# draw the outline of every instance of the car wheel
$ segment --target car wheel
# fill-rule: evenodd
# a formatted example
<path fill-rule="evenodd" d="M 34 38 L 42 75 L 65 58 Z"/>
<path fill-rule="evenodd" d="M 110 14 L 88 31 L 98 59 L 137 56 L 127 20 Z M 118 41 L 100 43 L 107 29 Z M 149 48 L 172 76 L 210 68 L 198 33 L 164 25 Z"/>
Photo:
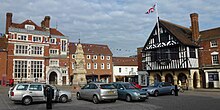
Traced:
<path fill-rule="evenodd" d="M 98 104 L 99 102 L 99 100 L 97 96 L 95 94 L 93 97 L 93 102 L 94 104 Z"/>
<path fill-rule="evenodd" d="M 154 94 L 155 97 L 157 97 L 159 93 L 158 91 L 155 91 Z"/>
<path fill-rule="evenodd" d="M 77 100 L 81 100 L 81 98 L 80 93 L 77 93 Z"/>
<path fill-rule="evenodd" d="M 62 95 L 60 98 L 60 102 L 62 103 L 66 103 L 68 99 L 69 98 L 65 95 Z"/>
<path fill-rule="evenodd" d="M 174 90 L 171 90 L 170 94 L 173 95 L 175 94 Z"/>
<path fill-rule="evenodd" d="M 22 99 L 22 103 L 25 105 L 30 105 L 32 102 L 32 98 L 30 97 L 25 97 Z"/>
<path fill-rule="evenodd" d="M 126 95 L 126 101 L 129 102 L 132 100 L 130 95 Z"/>

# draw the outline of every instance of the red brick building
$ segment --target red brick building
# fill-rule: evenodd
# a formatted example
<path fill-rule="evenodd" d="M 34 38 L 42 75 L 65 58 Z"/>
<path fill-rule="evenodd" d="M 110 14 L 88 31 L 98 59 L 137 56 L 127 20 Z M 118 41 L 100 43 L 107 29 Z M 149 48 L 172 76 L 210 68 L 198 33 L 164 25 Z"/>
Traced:
<path fill-rule="evenodd" d="M 41 22 L 41 26 L 39 26 L 31 20 L 26 20 L 21 23 L 14 23 L 12 20 L 12 13 L 7 13 L 6 16 L 6 36 L 5 36 L 8 40 L 8 56 L 7 65 L 7 79 L 13 79 L 17 82 L 31 82 L 36 81 L 45 82 L 53 84 L 64 85 L 69 83 L 68 60 L 69 62 L 68 53 L 68 38 L 56 29 L 50 27 L 50 16 L 45 16 L 44 20 Z"/>
<path fill-rule="evenodd" d="M 6 67 L 7 63 L 7 39 L 0 36 L 0 57 L 1 55 L 0 60 L 0 85 L 5 85 L 6 84 L 6 80 L 7 70 L 6 71 L 7 65 Z"/>
<path fill-rule="evenodd" d="M 201 46 L 199 51 L 200 65 L 201 71 L 203 75 L 203 87 L 208 88 L 220 88 L 220 61 L 219 57 L 220 57 L 219 53 L 220 47 L 220 28 L 212 28 L 214 29 L 203 30 L 205 31 L 200 31 L 200 35 L 199 44 Z"/>
<path fill-rule="evenodd" d="M 95 44 L 83 44 L 82 42 L 82 47 L 84 52 L 85 62 L 85 68 L 87 72 L 86 74 L 86 78 L 88 82 L 91 81 L 111 82 L 112 82 L 113 75 L 112 60 L 112 53 L 108 46 L 107 45 Z M 75 58 L 76 47 L 76 43 L 70 43 L 69 47 L 70 51 L 70 74 L 73 72 L 75 63 L 74 57 Z M 72 79 L 72 78 L 73 77 L 69 78 Z"/>

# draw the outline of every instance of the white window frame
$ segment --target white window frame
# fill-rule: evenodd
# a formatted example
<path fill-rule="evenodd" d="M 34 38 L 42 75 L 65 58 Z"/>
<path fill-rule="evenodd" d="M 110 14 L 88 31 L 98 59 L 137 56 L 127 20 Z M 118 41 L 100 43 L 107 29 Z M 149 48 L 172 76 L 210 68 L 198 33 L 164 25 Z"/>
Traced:
<path fill-rule="evenodd" d="M 59 59 L 50 59 L 49 62 L 49 66 L 59 66 Z M 57 63 L 54 63 L 55 62 Z"/>
<path fill-rule="evenodd" d="M 107 63 L 107 69 L 111 69 L 111 67 L 110 63 Z"/>
<path fill-rule="evenodd" d="M 94 69 L 97 69 L 97 63 L 94 63 Z"/>
<path fill-rule="evenodd" d="M 87 69 L 91 69 L 91 64 L 89 63 L 87 63 Z"/>
<path fill-rule="evenodd" d="M 210 47 L 218 47 L 218 42 L 216 40 L 212 40 L 211 42 L 210 40 Z"/>
<path fill-rule="evenodd" d="M 62 39 L 60 40 L 61 44 L 60 46 L 61 54 L 67 54 L 67 50 L 68 46 L 67 43 L 68 45 L 68 40 L 66 39 Z"/>
<path fill-rule="evenodd" d="M 87 55 L 87 59 L 91 59 L 90 55 Z"/>
<path fill-rule="evenodd" d="M 33 45 L 31 46 L 30 47 L 30 55 L 39 56 L 43 56 L 44 54 L 44 46 Z M 39 49 L 41 50 L 38 50 Z"/>
<path fill-rule="evenodd" d="M 50 38 L 50 44 L 56 44 L 56 38 Z M 54 40 L 54 42 L 51 41 Z"/>
<path fill-rule="evenodd" d="M 17 40 L 22 41 L 28 41 L 28 34 L 17 34 Z M 21 40 L 22 36 L 27 36 L 25 38 L 27 39 L 22 39 Z"/>
<path fill-rule="evenodd" d="M 59 49 L 50 49 L 49 51 L 50 55 L 58 55 L 59 53 Z"/>
<path fill-rule="evenodd" d="M 25 29 L 30 30 L 35 30 L 35 26 L 33 25 L 26 24 L 25 27 Z"/>
<path fill-rule="evenodd" d="M 72 54 L 72 59 L 75 59 L 76 55 L 74 54 Z"/>
<path fill-rule="evenodd" d="M 101 65 L 101 69 L 105 69 L 105 66 L 103 62 Z"/>
<path fill-rule="evenodd" d="M 97 60 L 97 55 L 93 55 L 93 59 L 96 60 Z"/>
<path fill-rule="evenodd" d="M 29 55 L 29 51 L 32 50 L 30 48 L 29 45 L 16 44 L 14 45 L 14 55 Z M 26 49 L 25 47 L 27 47 Z M 19 47 L 17 48 L 17 47 Z M 25 49 L 24 49 L 25 48 Z"/>
<path fill-rule="evenodd" d="M 112 58 L 109 56 L 108 55 L 106 59 L 109 60 Z"/>
<path fill-rule="evenodd" d="M 42 42 L 42 39 L 43 37 L 42 36 L 36 36 L 36 35 L 34 35 L 32 36 L 32 42 Z M 37 41 L 34 41 L 35 38 L 39 39 Z M 39 40 L 40 39 L 40 40 Z"/>
<path fill-rule="evenodd" d="M 102 55 L 100 56 L 102 61 L 103 59 L 104 61 L 104 57 L 106 56 Z"/>

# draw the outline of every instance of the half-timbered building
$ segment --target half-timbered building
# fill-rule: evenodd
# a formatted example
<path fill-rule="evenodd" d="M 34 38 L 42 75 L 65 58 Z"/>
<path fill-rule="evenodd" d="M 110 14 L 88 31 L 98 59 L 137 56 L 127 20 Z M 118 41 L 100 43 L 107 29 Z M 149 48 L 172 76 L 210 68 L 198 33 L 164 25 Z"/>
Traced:
<path fill-rule="evenodd" d="M 175 85 L 178 84 L 179 79 L 182 83 L 182 85 L 188 87 L 192 89 L 193 88 L 200 87 L 200 81 L 198 57 L 198 48 L 197 41 L 199 36 L 198 19 L 198 14 L 194 13 L 190 15 L 191 17 L 191 21 L 192 25 L 191 28 L 184 27 L 164 20 L 159 19 L 159 23 L 157 23 L 153 29 L 142 51 L 143 51 L 143 61 L 144 61 L 146 65 L 146 69 L 149 74 L 149 82 L 150 84 L 158 81 L 163 81 L 170 82 Z M 157 26 L 159 24 L 159 31 Z"/>

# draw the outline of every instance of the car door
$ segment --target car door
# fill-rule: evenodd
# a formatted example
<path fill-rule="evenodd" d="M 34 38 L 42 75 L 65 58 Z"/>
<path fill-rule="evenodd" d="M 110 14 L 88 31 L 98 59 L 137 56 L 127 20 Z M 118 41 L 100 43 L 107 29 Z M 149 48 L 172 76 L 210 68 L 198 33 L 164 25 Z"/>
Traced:
<path fill-rule="evenodd" d="M 118 98 L 123 99 L 125 99 L 125 94 L 124 96 L 125 92 L 124 87 L 120 84 L 117 85 L 118 94 Z"/>
<path fill-rule="evenodd" d="M 82 89 L 81 87 L 80 94 L 82 95 L 79 95 L 83 98 L 88 99 L 88 90 L 90 85 L 89 84 L 85 85 Z"/>
<path fill-rule="evenodd" d="M 32 97 L 34 101 L 43 101 L 44 99 L 44 95 L 43 86 L 40 84 L 31 84 L 29 88 L 29 93 Z"/>
<path fill-rule="evenodd" d="M 97 93 L 97 89 L 98 87 L 94 84 L 89 84 L 88 95 L 88 97 L 91 101 L 93 97 L 93 95 Z"/>

